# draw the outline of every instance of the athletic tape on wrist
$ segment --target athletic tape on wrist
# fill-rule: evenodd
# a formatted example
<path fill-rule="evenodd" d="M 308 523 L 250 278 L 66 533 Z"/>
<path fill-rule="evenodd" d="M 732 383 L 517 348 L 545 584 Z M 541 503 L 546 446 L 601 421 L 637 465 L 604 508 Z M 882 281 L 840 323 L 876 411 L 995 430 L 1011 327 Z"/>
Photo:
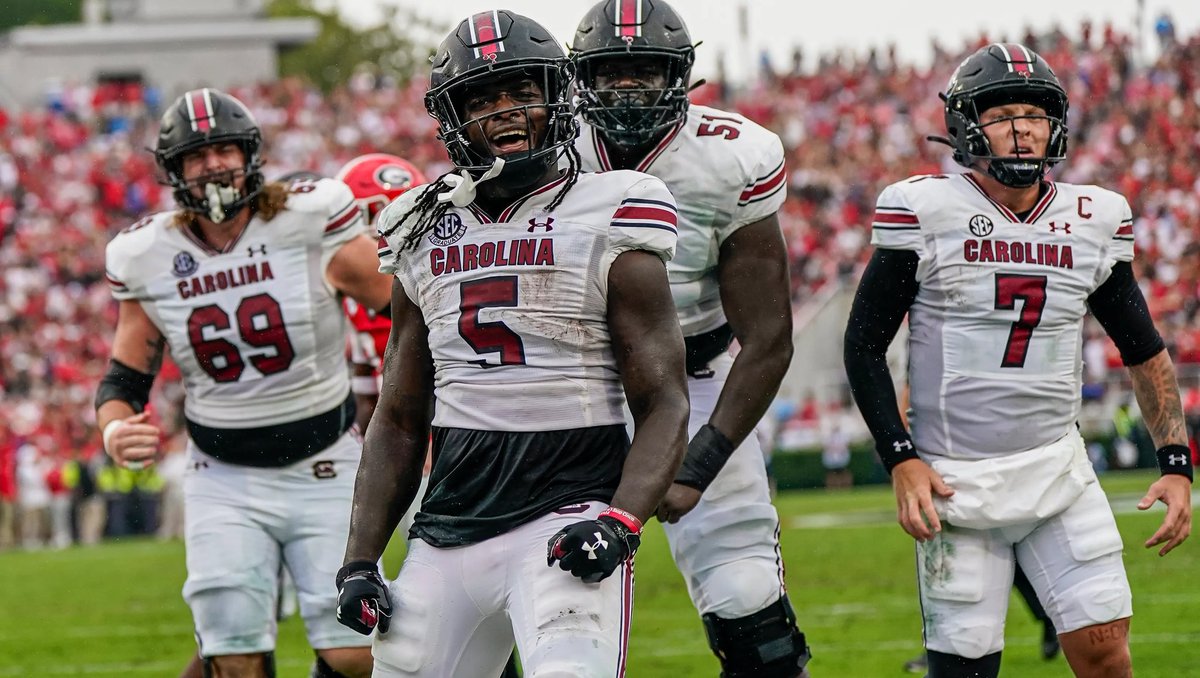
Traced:
<path fill-rule="evenodd" d="M 378 395 L 380 391 L 378 381 L 375 376 L 356 376 L 352 377 L 351 390 L 356 395 Z"/>
<path fill-rule="evenodd" d="M 110 446 L 110 442 L 116 428 L 117 428 L 124 423 L 124 419 L 115 419 L 106 424 L 102 432 L 102 444 L 105 451 L 111 456 Z"/>
<path fill-rule="evenodd" d="M 125 423 L 125 419 L 115 419 L 106 424 L 102 432 L 102 445 L 106 453 L 111 457 L 113 456 L 110 450 L 110 441 L 117 427 Z M 139 471 L 145 469 L 146 461 L 127 460 L 119 464 L 132 471 Z"/>

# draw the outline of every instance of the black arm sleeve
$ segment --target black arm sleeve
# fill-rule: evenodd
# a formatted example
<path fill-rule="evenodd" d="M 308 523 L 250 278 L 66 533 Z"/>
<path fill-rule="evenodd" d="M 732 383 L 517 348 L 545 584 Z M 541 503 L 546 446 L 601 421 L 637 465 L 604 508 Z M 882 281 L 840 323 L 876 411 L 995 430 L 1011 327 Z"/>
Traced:
<path fill-rule="evenodd" d="M 1127 262 L 1118 262 L 1113 267 L 1109 277 L 1088 299 L 1089 308 L 1116 346 L 1126 367 L 1142 364 L 1165 349 L 1165 344 L 1155 327 L 1144 298 L 1134 276 L 1131 264 Z"/>
<path fill-rule="evenodd" d="M 156 375 L 143 373 L 134 369 L 115 359 L 111 359 L 109 369 L 102 379 L 97 390 L 94 405 L 96 409 L 110 400 L 120 400 L 126 402 L 137 412 L 142 412 L 149 400 L 149 395 Z"/>
<path fill-rule="evenodd" d="M 844 338 L 844 362 L 853 397 L 875 441 L 877 451 L 889 474 L 896 464 L 917 457 L 911 439 L 903 424 L 891 375 L 886 362 L 886 353 L 917 294 L 916 272 L 919 260 L 916 252 L 897 250 L 877 249 L 866 267 L 855 296 Z"/>

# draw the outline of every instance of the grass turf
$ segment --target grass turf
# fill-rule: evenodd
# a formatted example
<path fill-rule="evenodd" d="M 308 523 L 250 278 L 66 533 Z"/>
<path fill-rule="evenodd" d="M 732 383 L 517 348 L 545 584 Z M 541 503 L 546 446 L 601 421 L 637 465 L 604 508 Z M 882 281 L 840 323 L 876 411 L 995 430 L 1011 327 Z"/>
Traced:
<path fill-rule="evenodd" d="M 185 576 L 182 544 L 129 539 L 92 548 L 0 554 L 0 678 L 58 676 L 176 676 L 193 651 L 190 615 L 179 594 Z M 870 678 L 902 675 L 901 664 L 920 651 L 920 619 L 915 597 L 915 569 L 911 539 L 894 524 L 892 495 L 886 486 L 838 492 L 813 491 L 785 493 L 778 498 L 790 596 L 816 657 L 810 667 L 814 678 Z M 1162 521 L 1162 508 L 1139 514 L 1132 507 L 1154 477 L 1143 472 L 1106 475 L 1103 481 L 1115 507 L 1126 545 L 1126 565 L 1133 585 L 1135 608 L 1131 640 L 1138 678 L 1200 677 L 1200 592 L 1195 583 L 1200 567 L 1200 546 L 1193 539 L 1164 559 L 1140 546 Z M 650 525 L 638 558 L 636 601 L 628 675 L 635 678 L 714 677 L 719 673 L 657 524 Z M 1018 596 L 1011 602 L 1002 675 L 1034 678 L 1071 675 L 1063 659 L 1045 663 L 1038 652 L 1040 633 Z M 277 657 L 280 677 L 306 676 L 311 659 L 298 618 L 281 623 Z M 388 551 L 388 569 L 394 573 L 403 555 L 401 545 Z"/>

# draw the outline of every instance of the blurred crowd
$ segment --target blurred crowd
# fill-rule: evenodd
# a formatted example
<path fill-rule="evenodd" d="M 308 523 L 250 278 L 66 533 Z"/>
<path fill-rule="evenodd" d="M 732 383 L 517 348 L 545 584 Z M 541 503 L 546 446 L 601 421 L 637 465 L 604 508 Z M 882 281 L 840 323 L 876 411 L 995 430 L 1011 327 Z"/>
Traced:
<path fill-rule="evenodd" d="M 1071 35 L 1059 30 L 1021 36 L 984 36 L 952 50 L 935 43 L 930 68 L 899 62 L 894 49 L 822 56 L 811 65 L 799 49 L 785 69 L 766 63 L 753 83 L 734 83 L 719 77 L 692 92 L 694 101 L 741 112 L 780 134 L 788 151 L 790 192 L 780 215 L 792 262 L 793 301 L 797 309 L 832 286 L 849 285 L 869 254 L 869 222 L 877 194 L 886 184 L 913 174 L 959 171 L 946 148 L 925 140 L 945 128 L 938 94 L 961 57 L 993 39 L 1020 40 L 1046 57 L 1069 90 L 1070 159 L 1053 173 L 1061 181 L 1099 184 L 1124 193 L 1133 205 L 1138 253 L 1137 272 L 1157 322 L 1185 375 L 1195 375 L 1200 359 L 1200 323 L 1197 318 L 1200 254 L 1200 35 L 1178 36 L 1160 26 L 1161 57 L 1139 64 L 1132 38 L 1109 26 L 1082 25 Z M 139 83 L 70 83 L 55 85 L 43 106 L 29 110 L 0 110 L 0 548 L 13 541 L 13 523 L 24 525 L 27 547 L 151 529 L 162 520 L 112 503 L 139 493 L 155 501 L 170 480 L 151 471 L 126 477 L 106 464 L 94 426 L 91 398 L 105 368 L 116 307 L 103 280 L 104 246 L 115 231 L 149 211 L 170 207 L 170 192 L 158 184 L 151 153 L 160 107 L 171 97 Z M 327 95 L 293 78 L 233 90 L 255 113 L 266 137 L 268 178 L 303 169 L 331 175 L 347 160 L 363 152 L 384 151 L 407 157 L 434 177 L 450 168 L 422 102 L 423 82 L 399 85 L 362 70 L 345 86 Z M 1087 327 L 1088 381 L 1100 387 L 1121 361 L 1097 327 Z M 178 374 L 168 367 L 156 392 L 157 411 L 172 412 L 178 400 L 171 387 Z M 804 402 L 785 409 L 789 418 L 820 418 L 822 403 Z M 1190 407 L 1200 414 L 1200 382 L 1192 376 L 1184 381 Z"/>

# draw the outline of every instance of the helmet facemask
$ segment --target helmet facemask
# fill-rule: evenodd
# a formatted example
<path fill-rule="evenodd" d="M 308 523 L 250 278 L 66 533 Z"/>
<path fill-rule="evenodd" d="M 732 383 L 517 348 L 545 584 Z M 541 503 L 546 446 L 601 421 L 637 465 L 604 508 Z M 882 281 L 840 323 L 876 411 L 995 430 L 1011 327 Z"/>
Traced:
<path fill-rule="evenodd" d="M 986 172 L 1003 185 L 1015 188 L 1029 188 L 1041 182 L 1049 168 L 1066 159 L 1068 142 L 1067 113 L 1069 107 L 1067 93 L 1049 64 L 1035 52 L 1018 43 L 994 43 L 981 48 L 960 63 L 942 95 L 947 138 L 929 137 L 952 147 L 954 161 L 969 169 Z M 1017 123 L 1021 119 L 1045 120 L 1049 126 L 1044 155 L 1020 153 L 999 156 L 988 139 L 985 127 L 1008 125 L 1005 131 L 1017 142 Z M 1010 111 L 1021 115 L 1008 115 L 989 120 L 983 125 L 980 118 L 990 109 L 1017 104 L 1039 107 L 1045 114 L 1028 115 L 1029 111 Z M 1014 151 L 1021 151 L 1014 142 Z"/>
<path fill-rule="evenodd" d="M 222 223 L 232 218 L 261 192 L 265 182 L 261 169 L 263 163 L 259 152 L 261 138 L 256 130 L 248 134 L 239 134 L 232 137 L 216 135 L 212 138 L 155 152 L 156 158 L 165 176 L 165 183 L 173 188 L 173 196 L 181 208 L 204 217 L 215 223 Z M 243 152 L 244 162 L 242 167 L 205 174 L 189 180 L 183 176 L 183 157 L 188 153 L 205 146 L 231 142 L 237 143 Z M 238 177 L 245 177 L 241 190 L 235 187 Z M 202 195 L 198 196 L 192 191 L 198 187 Z"/>
<path fill-rule="evenodd" d="M 577 70 L 576 86 L 583 118 L 612 142 L 622 146 L 636 147 L 651 143 L 659 134 L 681 123 L 688 107 L 687 87 L 694 55 L 693 48 L 673 49 L 626 45 L 584 51 L 573 56 Z M 654 63 L 662 77 L 662 87 L 598 87 L 598 77 L 616 78 L 606 74 L 626 68 L 635 69 L 646 63 Z M 649 78 L 636 76 L 627 76 L 635 81 Z"/>
<path fill-rule="evenodd" d="M 483 148 L 471 138 L 471 130 L 475 129 L 478 136 L 486 140 L 484 123 L 493 118 L 507 116 L 518 110 L 524 121 L 525 149 L 499 155 L 505 162 L 503 169 L 495 180 L 514 189 L 530 186 L 538 181 L 550 167 L 557 166 L 558 158 L 574 141 L 577 131 L 566 89 L 573 72 L 570 62 L 564 59 L 545 59 L 539 58 L 485 68 L 452 80 L 428 93 L 425 100 L 428 112 L 439 121 L 439 136 L 456 168 L 469 172 L 478 179 L 493 165 L 497 157 L 486 144 Z M 486 84 L 502 80 L 518 81 L 523 78 L 531 79 L 541 87 L 542 100 L 534 103 L 522 104 L 468 119 L 464 113 L 467 96 Z M 534 113 L 545 111 L 545 125 L 535 126 Z"/>
<path fill-rule="evenodd" d="M 955 142 L 955 160 L 968 168 L 984 163 L 988 174 L 1004 185 L 1015 188 L 1027 188 L 1040 182 L 1049 168 L 1066 159 L 1068 131 L 1065 122 L 1066 100 L 1062 93 L 1050 87 L 1031 83 L 1021 87 L 1007 85 L 976 93 L 971 97 L 952 97 L 947 103 L 947 123 L 951 138 Z M 1020 119 L 1043 120 L 1048 122 L 1050 131 L 1044 156 L 1001 156 L 994 153 L 980 120 L 980 115 L 991 107 L 1012 103 L 1025 103 L 1041 107 L 1047 113 L 1035 115 L 1005 116 L 989 122 L 986 127 L 1007 125 L 1009 133 L 1016 137 L 1016 121 Z"/>

